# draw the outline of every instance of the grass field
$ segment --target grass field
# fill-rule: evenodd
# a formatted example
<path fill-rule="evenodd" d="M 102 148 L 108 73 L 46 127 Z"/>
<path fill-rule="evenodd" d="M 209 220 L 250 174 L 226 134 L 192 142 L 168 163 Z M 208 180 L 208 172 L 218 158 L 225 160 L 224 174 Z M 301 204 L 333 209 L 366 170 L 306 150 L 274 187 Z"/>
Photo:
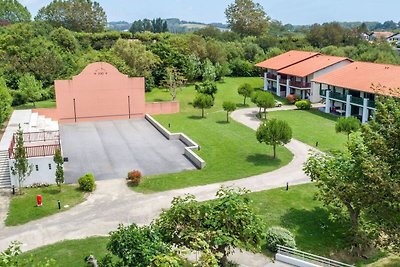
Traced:
<path fill-rule="evenodd" d="M 226 114 L 222 109 L 222 101 L 231 101 L 236 103 L 239 107 L 243 106 L 243 98 L 237 94 L 237 87 L 246 82 L 257 88 L 262 86 L 262 80 L 258 78 L 226 78 L 224 83 L 218 83 L 218 92 L 215 97 L 215 103 L 213 107 L 206 111 L 206 118 L 201 118 L 201 111 L 193 108 L 190 104 L 195 94 L 194 86 L 185 87 L 178 94 L 178 99 L 181 104 L 181 112 L 177 114 L 154 116 L 157 120 L 165 126 L 170 126 L 171 132 L 183 132 L 199 144 L 202 148 L 198 153 L 206 162 L 207 166 L 203 170 L 187 171 L 179 173 L 145 177 L 139 187 L 134 187 L 135 191 L 146 192 L 163 191 L 178 188 L 220 182 L 237 179 L 271 171 L 285 165 L 292 159 L 292 155 L 287 149 L 282 147 L 278 149 L 278 159 L 272 160 L 272 148 L 257 142 L 254 131 L 234 121 L 226 124 Z M 170 100 L 169 93 L 161 89 L 156 89 L 146 95 L 147 101 L 161 101 Z"/>
<path fill-rule="evenodd" d="M 34 264 L 44 260 L 46 258 L 51 258 L 56 260 L 57 266 L 64 267 L 81 267 L 88 266 L 85 262 L 85 258 L 90 255 L 94 255 L 98 260 L 107 253 L 106 246 L 108 239 L 107 237 L 92 237 L 87 239 L 75 240 L 63 241 L 58 243 L 33 250 L 23 254 L 20 257 L 23 259 L 30 259 L 32 256 L 34 260 Z M 29 266 L 23 266 L 26 267 L 31 267 Z"/>
<path fill-rule="evenodd" d="M 267 116 L 269 118 L 276 118 L 287 121 L 292 128 L 293 132 L 293 138 L 315 147 L 318 141 L 318 149 L 325 151 L 343 149 L 348 137 L 344 134 L 335 132 L 335 124 L 338 117 L 315 110 L 306 111 L 300 110 L 292 110 L 290 111 L 283 111 L 269 112 Z"/>
<path fill-rule="evenodd" d="M 6 226 L 13 226 L 23 224 L 33 220 L 39 219 L 56 213 L 64 211 L 82 202 L 85 197 L 85 193 L 79 190 L 77 186 L 69 185 L 62 185 L 62 192 L 60 192 L 57 186 L 53 186 L 40 188 L 26 188 L 23 195 L 17 195 L 12 197 L 10 202 L 8 215 L 5 222 Z M 42 195 L 43 203 L 43 207 L 36 207 L 36 195 Z M 58 199 L 61 203 L 61 210 L 58 209 Z M 69 208 L 64 208 L 65 205 L 69 205 Z"/>
<path fill-rule="evenodd" d="M 55 108 L 56 106 L 56 101 L 53 99 L 49 99 L 51 100 L 47 100 L 35 102 L 35 106 L 34 107 L 32 103 L 28 103 L 21 105 L 12 107 L 14 108 L 12 109 L 18 110 L 27 109 L 44 108 Z"/>

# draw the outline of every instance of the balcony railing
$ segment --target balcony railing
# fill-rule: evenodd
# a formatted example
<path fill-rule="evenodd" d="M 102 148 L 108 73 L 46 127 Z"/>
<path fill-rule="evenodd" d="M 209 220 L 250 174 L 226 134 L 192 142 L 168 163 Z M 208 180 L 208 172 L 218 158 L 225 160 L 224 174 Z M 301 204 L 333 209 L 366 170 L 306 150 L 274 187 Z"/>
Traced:
<path fill-rule="evenodd" d="M 311 83 L 307 82 L 291 81 L 290 82 L 290 86 L 296 87 L 299 88 L 311 88 Z"/>
<path fill-rule="evenodd" d="M 368 107 L 371 108 L 375 109 L 376 107 L 375 101 L 371 100 L 368 100 Z"/>
<path fill-rule="evenodd" d="M 364 101 L 363 98 L 357 97 L 352 96 L 351 99 L 351 103 L 354 104 L 360 105 L 362 106 Z"/>
<path fill-rule="evenodd" d="M 277 79 L 277 75 L 271 73 L 267 73 L 267 75 L 266 75 L 268 79 L 271 79 L 276 80 Z"/>
<path fill-rule="evenodd" d="M 334 92 L 330 92 L 330 98 L 336 99 L 337 100 L 346 101 L 346 97 L 347 99 L 346 95 L 340 93 Z"/>
<path fill-rule="evenodd" d="M 328 90 L 320 90 L 320 96 L 322 97 L 326 97 L 326 91 Z"/>

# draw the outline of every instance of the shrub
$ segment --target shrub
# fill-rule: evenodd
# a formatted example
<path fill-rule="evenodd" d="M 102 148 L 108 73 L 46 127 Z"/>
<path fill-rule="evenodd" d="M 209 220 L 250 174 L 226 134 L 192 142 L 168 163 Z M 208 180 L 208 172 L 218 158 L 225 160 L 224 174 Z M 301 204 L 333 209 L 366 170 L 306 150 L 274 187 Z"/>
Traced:
<path fill-rule="evenodd" d="M 299 100 L 301 101 L 297 101 L 295 104 L 298 109 L 303 110 L 309 110 L 311 107 L 311 102 L 308 100 Z"/>
<path fill-rule="evenodd" d="M 296 103 L 297 101 L 301 100 L 301 97 L 295 94 L 289 94 L 286 98 L 289 103 L 292 104 Z"/>
<path fill-rule="evenodd" d="M 132 185 L 136 186 L 140 184 L 142 175 L 140 171 L 138 170 L 134 170 L 130 172 L 129 171 L 127 179 L 131 185 Z"/>
<path fill-rule="evenodd" d="M 278 245 L 287 246 L 285 247 L 295 248 L 296 246 L 295 240 L 293 234 L 288 230 L 284 228 L 276 226 L 272 226 L 274 227 L 269 228 L 266 235 L 267 247 L 270 251 L 275 252 L 277 252 L 278 248 Z"/>
<path fill-rule="evenodd" d="M 94 191 L 95 187 L 95 180 L 93 174 L 89 173 L 86 174 L 80 178 L 79 179 L 78 181 L 80 189 L 84 191 L 90 192 Z"/>

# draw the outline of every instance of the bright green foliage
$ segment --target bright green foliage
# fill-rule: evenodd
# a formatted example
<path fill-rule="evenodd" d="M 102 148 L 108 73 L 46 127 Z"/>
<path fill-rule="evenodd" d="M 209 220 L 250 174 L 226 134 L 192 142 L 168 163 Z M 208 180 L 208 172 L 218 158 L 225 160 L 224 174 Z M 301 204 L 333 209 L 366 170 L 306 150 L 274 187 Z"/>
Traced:
<path fill-rule="evenodd" d="M 216 70 L 214 66 L 210 60 L 208 59 L 204 62 L 203 67 L 203 73 L 202 78 L 203 76 L 203 81 L 207 81 L 212 82 L 216 80 Z"/>
<path fill-rule="evenodd" d="M 193 101 L 193 107 L 198 108 L 202 110 L 202 118 L 204 118 L 204 109 L 208 109 L 212 107 L 214 103 L 214 102 L 213 98 L 209 95 L 203 94 L 197 94 L 194 100 Z"/>
<path fill-rule="evenodd" d="M 45 7 L 41 8 L 35 18 L 36 21 L 44 21 L 57 28 L 59 27 L 63 27 L 70 30 L 78 32 L 99 32 L 104 31 L 107 23 L 107 17 L 102 7 L 97 2 L 93 2 L 90 0 L 55 0 Z"/>
<path fill-rule="evenodd" d="M 170 245 L 164 242 L 161 238 L 156 229 L 151 226 L 144 226 L 140 227 L 134 224 L 127 226 L 120 225 L 117 230 L 110 233 L 110 240 L 106 248 L 120 259 L 118 266 L 132 266 L 145 267 L 149 266 L 154 258 L 159 255 L 163 255 L 171 253 L 172 249 Z"/>
<path fill-rule="evenodd" d="M 156 33 L 168 32 L 168 28 L 167 21 L 164 21 L 160 18 L 159 18 L 151 20 L 147 19 L 134 21 L 131 26 L 129 30 L 132 34 L 134 34 L 138 32 L 142 32 L 146 31 Z"/>
<path fill-rule="evenodd" d="M 182 246 L 194 251 L 210 250 L 215 257 L 224 267 L 227 262 L 227 257 L 235 247 L 239 247 L 251 250 L 258 248 L 264 236 L 262 222 L 253 212 L 249 199 L 242 194 L 247 191 L 241 190 L 237 191 L 229 188 L 222 188 L 216 193 L 217 199 L 209 202 L 200 202 L 196 200 L 194 196 L 189 195 L 175 198 L 172 202 L 172 207 L 168 210 L 164 211 L 154 223 L 158 228 L 163 237 L 164 241 L 178 246 Z"/>
<path fill-rule="evenodd" d="M 217 86 L 215 82 L 207 81 L 204 82 L 200 84 L 196 84 L 195 86 L 195 90 L 199 93 L 209 95 L 213 98 L 213 100 L 215 99 L 214 96 L 218 91 L 218 90 Z"/>
<path fill-rule="evenodd" d="M 23 22 L 27 22 L 31 20 L 31 15 L 28 10 L 27 8 L 22 5 L 16 0 L 4 0 L 0 1 L 0 19 L 3 19 L 8 21 L 11 23 Z"/>
<path fill-rule="evenodd" d="M 337 133 L 343 132 L 347 134 L 349 141 L 349 137 L 352 132 L 355 132 L 359 130 L 361 126 L 361 124 L 359 120 L 357 118 L 353 117 L 341 117 L 343 118 L 339 118 L 336 122 L 335 129 Z M 298 101 L 296 104 L 297 105 Z"/>
<path fill-rule="evenodd" d="M 343 27 L 337 22 L 333 22 L 331 23 L 325 23 L 321 25 L 317 24 L 312 25 L 309 32 L 307 34 L 307 39 L 313 47 L 317 47 L 321 48 L 331 45 L 357 45 L 363 41 L 361 37 L 360 33 L 352 29 L 348 29 Z"/>
<path fill-rule="evenodd" d="M 225 12 L 228 24 L 232 31 L 240 34 L 246 36 L 250 35 L 255 36 L 259 36 L 265 33 L 267 29 L 268 25 L 268 18 L 263 8 L 259 3 L 255 3 L 251 0 L 235 0 L 235 2 L 229 5 Z"/>
<path fill-rule="evenodd" d="M 181 260 L 178 256 L 172 255 L 167 255 L 163 254 L 165 255 L 158 255 L 153 258 L 151 264 L 152 267 L 181 267 L 182 265 L 182 258 Z"/>
<path fill-rule="evenodd" d="M 246 98 L 250 97 L 252 94 L 254 90 L 252 86 L 250 84 L 246 83 L 241 85 L 240 85 L 238 89 L 238 94 L 243 96 L 243 104 L 245 107 L 246 103 Z"/>
<path fill-rule="evenodd" d="M 283 145 L 289 143 L 292 137 L 292 130 L 288 123 L 284 121 L 276 119 L 270 119 L 261 124 L 256 133 L 256 137 L 259 142 L 274 146 L 273 147 L 273 152 L 274 150 L 273 156 L 274 160 L 276 157 L 276 145 Z"/>
<path fill-rule="evenodd" d="M 182 87 L 186 82 L 185 78 L 176 67 L 170 67 L 166 69 L 166 76 L 164 80 L 162 82 L 163 87 L 169 88 L 168 89 L 172 98 L 172 102 L 176 100 L 177 92 L 178 88 Z"/>
<path fill-rule="evenodd" d="M 259 109 L 260 117 L 261 115 L 261 109 L 263 109 L 263 112 L 266 120 L 266 113 L 267 115 L 266 109 L 275 107 L 275 99 L 273 95 L 269 92 L 261 91 L 254 91 L 251 97 L 253 103 L 255 103 Z"/>
<path fill-rule="evenodd" d="M 95 180 L 93 174 L 89 173 L 86 174 L 78 179 L 79 186 L 81 190 L 85 191 L 90 192 L 94 191 L 95 187 Z"/>
<path fill-rule="evenodd" d="M 62 48 L 64 50 L 70 52 L 76 52 L 79 48 L 79 44 L 76 38 L 72 32 L 64 28 L 60 27 L 60 28 L 54 30 L 50 33 L 50 37 L 52 41 Z"/>
<path fill-rule="evenodd" d="M 334 152 L 331 154 L 313 154 L 307 161 L 304 167 L 304 171 L 315 181 L 319 189 L 318 198 L 323 201 L 325 205 L 333 207 L 338 216 L 342 215 L 344 210 L 347 215 L 346 217 L 351 223 L 351 228 L 354 245 L 360 246 L 369 241 L 365 239 L 365 225 L 361 218 L 362 214 L 369 209 L 371 209 L 376 202 L 382 200 L 376 198 L 377 193 L 381 192 L 379 186 L 385 184 L 388 177 L 388 166 L 379 157 L 372 155 L 370 149 L 366 146 L 360 133 L 353 133 L 347 145 L 347 149 L 343 152 Z"/>
<path fill-rule="evenodd" d="M 24 74 L 20 79 L 18 83 L 18 88 L 26 100 L 27 101 L 32 103 L 35 108 L 35 102 L 41 99 L 42 95 L 42 84 L 40 81 L 36 80 L 34 76 L 30 74 Z"/>
<path fill-rule="evenodd" d="M 270 251 L 275 252 L 279 251 L 278 250 L 278 245 L 282 245 L 283 246 L 292 248 L 296 248 L 296 244 L 295 239 L 292 233 L 288 230 L 284 228 L 277 226 L 273 226 L 268 229 L 266 235 L 266 241 L 267 247 Z"/>
<path fill-rule="evenodd" d="M 0 77 L 0 125 L 7 119 L 11 111 L 12 98 L 8 89 L 6 83 L 4 79 Z"/>
<path fill-rule="evenodd" d="M 232 102 L 228 101 L 224 101 L 223 104 L 223 108 L 225 112 L 226 110 L 227 114 L 227 122 L 229 122 L 229 113 L 235 111 L 236 109 L 236 104 Z"/>
<path fill-rule="evenodd" d="M 310 110 L 311 108 L 311 102 L 308 100 L 302 100 L 295 102 L 296 107 L 301 110 Z"/>
<path fill-rule="evenodd" d="M 60 149 L 56 149 L 55 154 L 53 158 L 53 160 L 56 164 L 57 165 L 56 168 L 55 179 L 56 183 L 60 189 L 61 192 L 61 187 L 64 182 L 64 174 L 63 165 L 64 161 L 63 158 L 61 154 L 61 150 Z"/>
<path fill-rule="evenodd" d="M 4 251 L 0 252 L 0 267 L 18 267 L 22 266 L 41 267 L 56 267 L 58 266 L 55 260 L 51 259 L 45 259 L 44 262 L 35 262 L 34 264 L 34 260 L 32 256 L 30 259 L 20 259 L 19 255 L 22 253 L 21 248 L 21 243 L 17 242 L 12 242 L 10 246 L 6 249 Z"/>
<path fill-rule="evenodd" d="M 14 162 L 12 168 L 11 166 L 12 174 L 14 175 L 18 175 L 18 181 L 19 193 L 22 194 L 22 192 L 23 184 L 27 177 L 31 174 L 33 167 L 33 165 L 29 163 L 24 145 L 23 132 L 20 125 L 19 124 L 19 128 L 15 136 L 16 140 L 15 141 L 15 145 L 13 153 Z"/>
<path fill-rule="evenodd" d="M 183 67 L 183 72 L 188 81 L 194 81 L 198 79 L 202 75 L 201 68 L 201 62 L 198 56 L 193 54 L 191 55 L 189 55 Z"/>

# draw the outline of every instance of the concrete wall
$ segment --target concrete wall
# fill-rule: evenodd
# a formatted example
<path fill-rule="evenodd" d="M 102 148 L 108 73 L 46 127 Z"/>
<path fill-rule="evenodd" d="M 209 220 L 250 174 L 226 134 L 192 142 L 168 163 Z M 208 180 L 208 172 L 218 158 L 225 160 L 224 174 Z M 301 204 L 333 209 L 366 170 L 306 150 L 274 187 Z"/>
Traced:
<path fill-rule="evenodd" d="M 195 142 L 183 133 L 171 133 L 163 126 L 148 114 L 146 114 L 145 118 L 162 134 L 169 140 L 179 140 L 185 144 L 186 146 L 184 149 L 184 155 L 199 169 L 200 169 L 204 168 L 206 164 L 204 160 L 195 153 L 194 154 L 193 149 L 200 150 L 200 146 Z"/>
<path fill-rule="evenodd" d="M 173 101 L 169 102 L 149 102 L 145 104 L 145 110 L 146 114 L 154 115 L 165 114 L 171 114 L 178 113 L 180 110 L 180 103 L 176 101 Z"/>
<path fill-rule="evenodd" d="M 295 258 L 294 258 L 284 255 L 278 253 L 275 257 L 276 260 L 282 262 L 289 264 L 293 266 L 304 267 L 319 267 L 322 265 L 319 265 L 308 262 Z"/>
<path fill-rule="evenodd" d="M 55 177 L 56 165 L 53 160 L 53 155 L 48 157 L 44 157 L 30 158 L 28 159 L 29 163 L 33 165 L 33 169 L 31 175 L 27 177 L 23 184 L 25 186 L 31 185 L 35 183 L 40 183 L 55 184 Z M 18 186 L 18 175 L 13 175 L 11 169 L 12 166 L 14 166 L 14 159 L 10 159 L 9 161 L 11 181 L 12 185 Z M 36 165 L 37 167 L 39 169 L 36 169 Z M 49 167 L 50 164 L 51 170 Z"/>
<path fill-rule="evenodd" d="M 79 75 L 73 77 L 72 80 L 59 80 L 55 81 L 55 87 L 57 106 L 57 112 L 60 122 L 75 122 L 75 114 L 78 121 L 113 119 L 143 118 L 146 112 L 145 103 L 145 82 L 143 77 L 131 78 L 119 72 L 115 67 L 110 64 L 101 62 L 88 65 Z"/>

